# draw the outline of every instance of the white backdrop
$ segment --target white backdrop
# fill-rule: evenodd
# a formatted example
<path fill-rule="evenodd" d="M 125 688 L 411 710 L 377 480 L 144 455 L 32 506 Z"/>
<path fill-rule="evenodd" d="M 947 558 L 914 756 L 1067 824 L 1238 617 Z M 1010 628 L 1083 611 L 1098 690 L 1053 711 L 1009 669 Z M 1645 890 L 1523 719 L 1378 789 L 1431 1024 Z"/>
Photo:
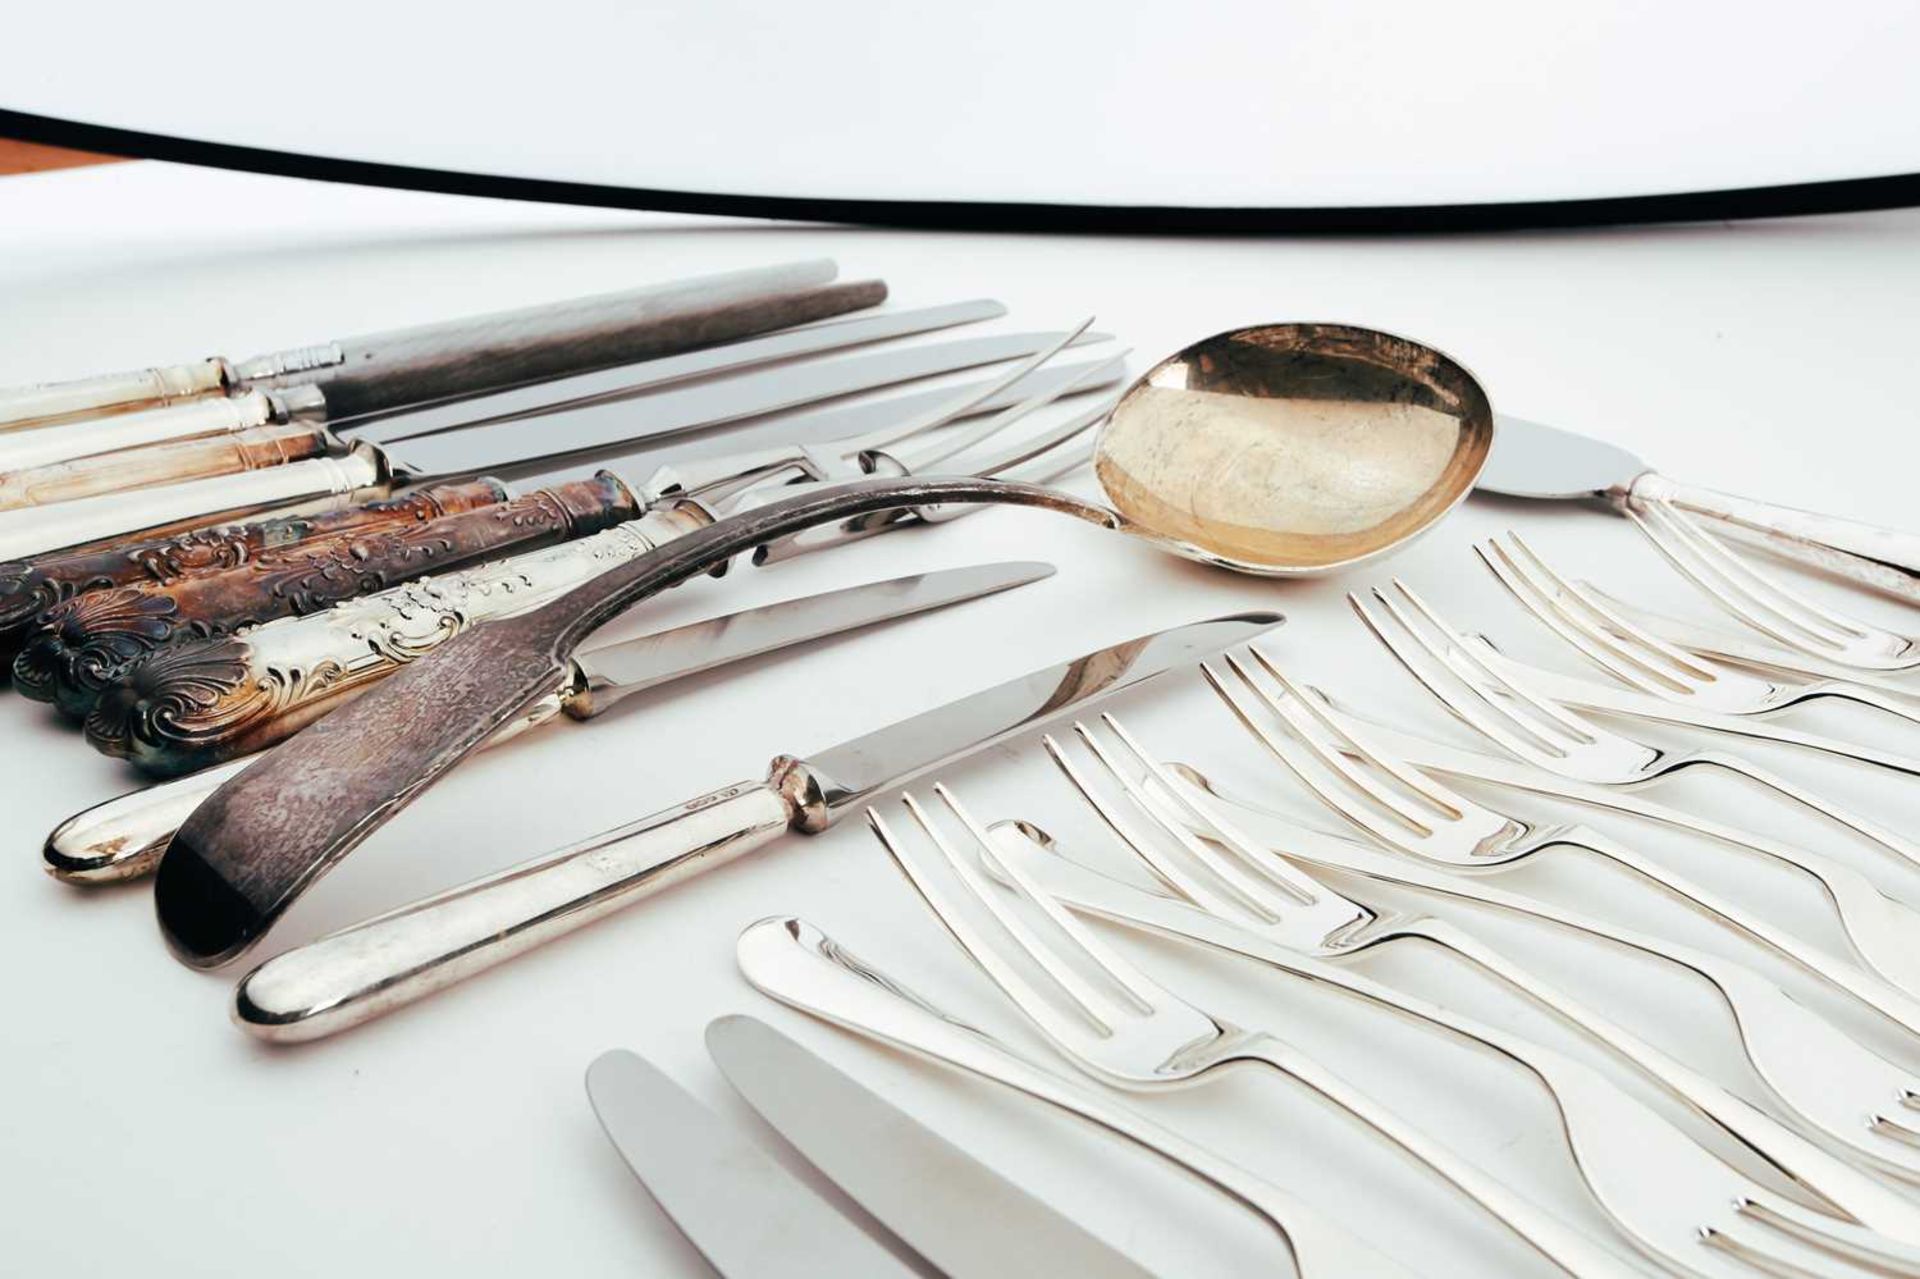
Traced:
<path fill-rule="evenodd" d="M 579 1081 L 587 1061 L 612 1045 L 645 1052 L 730 1117 L 747 1117 L 703 1055 L 701 1028 L 720 1012 L 754 1011 L 850 1066 L 1172 1274 L 1243 1273 L 1272 1252 L 1236 1215 L 1090 1135 L 771 1007 L 735 975 L 731 939 L 753 918 L 792 911 L 966 1015 L 1030 1047 L 1036 1042 L 957 956 L 857 822 L 710 875 L 420 1006 L 327 1043 L 270 1052 L 225 1024 L 233 973 L 195 974 L 167 958 L 143 887 L 77 892 L 39 873 L 39 840 L 58 819 L 133 782 L 33 703 L 0 699 L 8 872 L 0 876 L 0 959 L 9 999 L 0 1027 L 0 1198 L 10 1266 L 27 1275 L 614 1275 L 698 1273 L 698 1261 L 641 1195 L 593 1123 Z M 1911 305 L 1920 263 L 1920 213 L 1586 234 L 1299 242 L 960 237 L 724 224 L 376 192 L 144 164 L 13 178 L 0 186 L 0 383 L 221 352 L 233 355 L 467 311 L 820 253 L 893 282 L 900 306 L 996 295 L 1018 328 L 1063 325 L 1091 312 L 1148 360 L 1213 330 L 1263 320 L 1338 318 L 1421 336 L 1468 363 L 1504 410 L 1610 436 L 1687 479 L 1895 524 L 1912 520 Z M 1677 611 L 1702 611 L 1626 524 L 1601 512 L 1476 501 L 1391 565 L 1341 581 L 1278 583 L 1221 575 L 1049 515 L 1003 511 L 677 592 L 619 625 L 631 632 L 831 585 L 983 559 L 1047 557 L 1060 575 L 1012 594 L 658 692 L 594 724 L 559 726 L 473 760 L 383 830 L 303 899 L 262 954 L 759 771 L 775 752 L 814 750 L 945 699 L 1118 638 L 1228 610 L 1277 606 L 1292 619 L 1269 648 L 1295 671 L 1402 723 L 1447 735 L 1456 730 L 1362 635 L 1340 592 L 1402 573 L 1457 618 L 1544 662 L 1579 670 L 1473 565 L 1469 541 L 1513 525 L 1567 569 Z M 1579 1190 L 1548 1105 L 1523 1077 L 1439 1040 L 1226 960 L 1125 942 L 1168 981 L 1243 1023 L 1273 1025 L 1580 1224 L 1606 1229 Z M 1545 1275 L 1537 1258 L 1295 1088 L 1250 1074 L 1143 1106 L 1298 1190 L 1434 1274 Z M 1758 1095 L 1725 1018 L 1704 992 L 1604 948 L 1474 917 L 1490 936 L 1746 1095 Z M 1247 744 L 1195 675 L 1186 672 L 1117 704 L 1146 742 L 1326 823 Z M 1750 959 L 1843 1020 L 1848 1011 L 1750 950 L 1573 858 L 1514 874 L 1519 885 Z M 982 816 L 1026 815 L 1079 842 L 1098 834 L 1028 740 L 947 774 Z M 1829 946 L 1839 944 L 1812 888 L 1725 851 L 1642 835 L 1659 855 Z M 1370 956 L 1360 967 L 1577 1051 L 1563 1031 L 1449 961 L 1419 948 Z M 1677 797 L 1808 839 L 1915 895 L 1915 884 L 1874 855 L 1719 786 Z M 1769 757 L 1890 822 L 1920 821 L 1912 785 Z M 1855 1016 L 1862 1037 L 1920 1072 L 1920 1051 Z M 1872 724 L 1837 710 L 1805 722 L 1852 731 Z"/>
<path fill-rule="evenodd" d="M 321 7 L 196 0 L 159 7 L 122 0 L 102 5 L 17 5 L 0 46 L 0 107 L 213 141 L 438 168 L 673 189 L 777 195 L 1242 205 L 1417 204 L 1647 194 L 1920 171 L 1920 84 L 1910 72 L 1920 10 L 1900 0 L 1858 0 L 1822 8 L 1817 20 L 1786 6 L 1638 0 L 1575 7 L 1510 1 L 1209 0 L 1174 6 L 983 0 L 957 6 L 838 0 L 783 5 L 731 0 L 676 5 L 583 0 L 460 8 L 340 0 Z"/>

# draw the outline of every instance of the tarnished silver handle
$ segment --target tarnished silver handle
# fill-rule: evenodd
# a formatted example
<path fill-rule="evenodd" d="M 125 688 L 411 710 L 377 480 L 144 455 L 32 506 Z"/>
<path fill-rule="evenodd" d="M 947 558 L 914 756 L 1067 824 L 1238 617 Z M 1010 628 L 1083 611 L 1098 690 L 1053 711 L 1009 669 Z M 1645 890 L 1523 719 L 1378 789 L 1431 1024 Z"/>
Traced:
<path fill-rule="evenodd" d="M 247 975 L 237 986 L 234 1020 L 250 1034 L 278 1043 L 321 1038 L 407 1005 L 701 871 L 760 847 L 787 829 L 794 813 L 787 799 L 769 782 L 742 782 L 312 942 L 269 960 Z"/>
<path fill-rule="evenodd" d="M 1662 501 L 1707 518 L 1748 541 L 1759 543 L 1802 562 L 1911 603 L 1920 604 L 1920 535 L 1777 505 L 1680 483 L 1651 471 L 1637 478 L 1624 493 L 1628 499 Z"/>
<path fill-rule="evenodd" d="M 290 513 L 332 509 L 385 497 L 391 488 L 391 474 L 383 454 L 369 445 L 360 445 L 344 456 L 316 458 L 235 474 L 159 486 L 128 493 L 109 493 L 43 507 L 0 511 L 0 560 L 22 559 L 134 535 L 159 536 L 271 511 Z"/>
<path fill-rule="evenodd" d="M 224 361 L 216 358 L 187 364 L 131 370 L 66 381 L 0 388 L 0 431 L 143 409 L 220 392 L 225 387 L 228 369 Z"/>

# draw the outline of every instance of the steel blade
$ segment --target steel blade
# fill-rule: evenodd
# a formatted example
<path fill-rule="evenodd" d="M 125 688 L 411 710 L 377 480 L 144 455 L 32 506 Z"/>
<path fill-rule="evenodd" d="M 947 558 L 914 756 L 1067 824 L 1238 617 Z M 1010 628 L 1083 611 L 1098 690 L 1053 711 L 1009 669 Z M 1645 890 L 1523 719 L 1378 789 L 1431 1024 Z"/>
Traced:
<path fill-rule="evenodd" d="M 1003 591 L 1051 576 L 1055 567 L 1044 562 L 1012 562 L 971 566 L 900 577 L 787 600 L 588 650 L 575 656 L 575 664 L 586 691 L 579 715 L 590 718 L 632 693 L 789 646 Z"/>
<path fill-rule="evenodd" d="M 449 431 L 510 421 L 633 396 L 692 377 L 747 369 L 781 359 L 815 354 L 997 318 L 1005 314 L 1005 306 L 992 300 L 978 300 L 853 319 L 828 321 L 766 336 L 549 381 L 392 415 L 359 427 L 350 422 L 337 429 L 356 429 L 358 436 L 387 445 Z"/>
<path fill-rule="evenodd" d="M 987 689 L 809 756 L 803 762 L 821 786 L 833 818 L 877 791 L 903 784 L 932 769 L 1001 740 L 1086 708 L 1093 702 L 1173 668 L 1185 666 L 1229 646 L 1251 640 L 1285 620 L 1275 612 L 1247 612 L 1192 623 L 1128 640 Z"/>
<path fill-rule="evenodd" d="M 616 1050 L 599 1056 L 586 1071 L 586 1091 L 600 1123 L 630 1169 L 680 1231 L 722 1275 L 744 1279 L 775 1275 L 809 1276 L 821 1279 L 868 1276 L 878 1279 L 911 1279 L 915 1272 L 838 1213 L 823 1198 L 789 1174 L 770 1155 L 705 1108 L 651 1064 L 632 1053 Z"/>
<path fill-rule="evenodd" d="M 1649 469 L 1645 463 L 1624 449 L 1610 443 L 1529 420 L 1498 415 L 1492 451 L 1475 484 L 1479 490 L 1511 496 L 1533 498 L 1587 498 L 1603 494 L 1616 485 L 1625 485 Z"/>
<path fill-rule="evenodd" d="M 592 404 L 540 417 L 439 434 L 408 442 L 394 461 L 415 478 L 436 480 L 496 471 L 589 452 L 603 452 L 642 441 L 657 440 L 828 399 L 1031 355 L 1057 342 L 1063 335 L 1057 332 L 997 335 L 802 364 L 664 390 L 635 399 Z"/>
<path fill-rule="evenodd" d="M 750 1017 L 735 1015 L 714 1020 L 705 1033 L 709 1053 L 737 1092 L 811 1163 L 924 1258 L 953 1279 L 1053 1279 L 1062 1275 L 1098 1279 L 1145 1279 L 1149 1272 L 1051 1207 L 781 1033 Z"/>

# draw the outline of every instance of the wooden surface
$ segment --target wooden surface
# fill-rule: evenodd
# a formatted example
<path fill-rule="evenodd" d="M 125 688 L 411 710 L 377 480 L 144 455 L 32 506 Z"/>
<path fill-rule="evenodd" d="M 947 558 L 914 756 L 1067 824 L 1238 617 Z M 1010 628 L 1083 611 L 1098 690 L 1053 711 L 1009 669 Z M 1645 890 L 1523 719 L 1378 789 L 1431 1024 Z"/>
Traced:
<path fill-rule="evenodd" d="M 87 152 L 0 139 L 0 176 L 12 174 L 119 162 L 119 158 Z"/>

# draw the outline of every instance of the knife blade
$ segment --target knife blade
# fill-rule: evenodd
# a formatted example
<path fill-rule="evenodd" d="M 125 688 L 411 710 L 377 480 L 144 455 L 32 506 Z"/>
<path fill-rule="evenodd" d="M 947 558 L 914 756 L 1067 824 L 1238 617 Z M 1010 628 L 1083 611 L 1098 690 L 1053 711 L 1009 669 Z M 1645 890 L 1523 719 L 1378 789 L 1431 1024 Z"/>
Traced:
<path fill-rule="evenodd" d="M 1084 1228 L 780 1032 L 750 1016 L 732 1015 L 710 1022 L 706 1034 L 707 1050 L 735 1090 L 812 1164 L 925 1259 L 955 1279 L 1049 1279 L 1065 1274 L 1081 1279 L 1146 1279 L 1150 1273 Z"/>
<path fill-rule="evenodd" d="M 786 600 L 626 640 L 590 646 L 575 654 L 571 670 L 554 694 L 487 742 L 496 745 L 563 714 L 578 721 L 596 717 L 637 692 L 764 654 L 989 595 L 1051 577 L 1056 569 L 1045 562 L 1009 562 L 969 566 L 904 576 Z M 56 827 L 43 845 L 43 866 L 56 878 L 76 885 L 118 882 L 152 872 L 176 828 L 209 794 L 260 758 L 252 755 L 116 797 L 75 814 Z"/>
<path fill-rule="evenodd" d="M 236 988 L 235 1020 L 250 1033 L 283 1043 L 319 1038 L 405 1005 L 710 867 L 730 861 L 793 829 L 810 834 L 826 828 L 861 798 L 1105 700 L 1113 694 L 1269 630 L 1284 620 L 1276 613 L 1250 612 L 1219 617 L 1142 635 L 1051 665 L 817 754 L 813 763 L 788 755 L 775 758 L 764 781 L 741 781 L 542 857 L 288 951 L 257 967 Z M 238 869 L 241 889 L 206 859 L 201 843 L 177 841 L 160 867 L 155 896 L 162 929 L 178 957 L 195 966 L 212 967 L 249 947 L 317 875 L 305 872 L 296 884 L 271 885 L 258 859 Z"/>
<path fill-rule="evenodd" d="M 917 1274 L 734 1127 L 706 1108 L 651 1063 L 631 1052 L 614 1049 L 593 1060 L 586 1073 L 586 1092 L 603 1130 L 636 1178 L 679 1230 L 720 1274 L 731 1279 L 770 1279 L 775 1275 L 806 1279 L 912 1279 Z"/>
<path fill-rule="evenodd" d="M 1056 344 L 1064 333 L 1024 333 L 956 341 L 778 369 L 660 393 L 640 400 L 597 403 L 535 419 L 509 421 L 471 431 L 431 435 L 403 445 L 413 455 L 411 466 L 370 441 L 359 441 L 350 453 L 121 493 L 105 493 L 42 507 L 0 511 L 0 561 L 24 558 L 148 530 L 183 530 L 282 506 L 328 509 L 386 496 L 397 484 L 432 484 L 434 467 L 462 476 L 497 470 L 513 472 L 590 452 L 609 452 L 645 441 L 659 441 L 789 408 L 1032 355 Z M 1105 340 L 1105 334 L 1082 334 L 1079 343 Z"/>
<path fill-rule="evenodd" d="M 462 378 L 458 389 L 477 390 L 509 384 L 500 377 L 517 375 L 527 380 L 590 368 L 590 357 L 616 364 L 643 357 L 606 348 L 606 339 L 637 318 L 657 318 L 664 308 L 710 307 L 754 296 L 823 286 L 835 278 L 838 266 L 829 258 L 717 274 L 296 347 L 235 362 L 217 356 L 187 364 L 121 372 L 62 382 L 0 388 L 0 431 L 92 417 L 226 393 L 385 374 L 396 368 L 411 368 L 416 386 L 452 370 Z M 517 361 L 488 368 L 483 358 L 504 346 L 519 353 Z M 601 343 L 581 349 L 580 338 L 597 336 Z"/>
<path fill-rule="evenodd" d="M 1617 512 L 1633 502 L 1661 502 L 1712 522 L 1715 529 L 1854 583 L 1920 605 L 1920 535 L 1725 493 L 1668 478 L 1619 446 L 1528 420 L 1499 415 L 1491 455 L 1475 484 L 1479 489 L 1508 496 L 1549 499 L 1604 499 Z"/>

